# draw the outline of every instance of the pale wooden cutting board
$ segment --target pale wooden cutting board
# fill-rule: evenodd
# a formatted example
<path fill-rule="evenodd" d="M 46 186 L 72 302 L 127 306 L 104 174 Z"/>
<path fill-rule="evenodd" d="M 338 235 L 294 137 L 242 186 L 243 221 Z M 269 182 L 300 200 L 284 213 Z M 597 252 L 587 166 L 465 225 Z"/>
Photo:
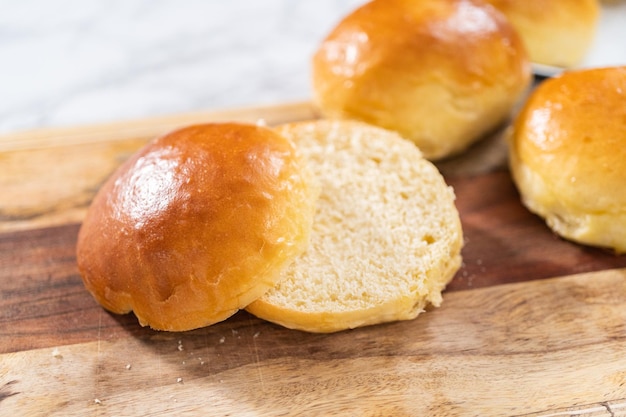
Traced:
<path fill-rule="evenodd" d="M 139 326 L 132 315 L 114 316 L 101 309 L 84 289 L 74 261 L 75 240 L 82 216 L 97 188 L 117 165 L 152 137 L 186 124 L 212 120 L 268 121 L 269 125 L 316 117 L 308 103 L 290 105 L 219 112 L 207 112 L 105 125 L 20 133 L 0 138 L 0 416 L 258 415 L 455 416 L 626 416 L 626 268 L 626 257 L 560 240 L 522 206 L 508 175 L 503 144 L 499 137 L 490 138 L 459 159 L 438 164 L 455 190 L 465 233 L 464 264 L 444 295 L 444 305 L 412 320 L 326 335 L 301 333 L 267 323 L 242 312 L 218 325 L 179 334 L 153 332 Z"/>
<path fill-rule="evenodd" d="M 182 334 L 154 333 L 146 337 L 110 337 L 104 333 L 92 342 L 1 355 L 0 412 L 4 415 L 78 416 L 87 415 L 283 415 L 450 416 L 561 415 L 611 416 L 626 415 L 626 299 L 626 270 L 614 270 L 548 280 L 504 285 L 449 293 L 443 307 L 412 321 L 372 327 L 330 335 L 314 335 L 280 329 L 245 316 L 217 326 Z"/>

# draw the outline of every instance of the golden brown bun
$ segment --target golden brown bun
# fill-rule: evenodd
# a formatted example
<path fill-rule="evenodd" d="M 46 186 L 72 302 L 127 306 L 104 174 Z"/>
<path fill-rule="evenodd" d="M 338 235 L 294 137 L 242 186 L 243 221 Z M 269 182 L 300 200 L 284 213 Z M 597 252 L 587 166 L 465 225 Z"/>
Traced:
<path fill-rule="evenodd" d="M 561 76 L 543 82 L 531 96 L 515 122 L 510 139 L 510 167 L 524 203 L 532 211 L 545 218 L 549 226 L 561 236 L 582 243 L 612 248 L 619 252 L 626 252 L 626 67 L 597 69 L 565 73 Z"/>
<path fill-rule="evenodd" d="M 188 127 L 158 138 L 130 158 L 100 189 L 88 211 L 78 237 L 77 260 L 86 287 L 103 307 L 115 313 L 135 312 L 141 324 L 160 330 L 179 331 L 197 328 L 223 320 L 259 297 L 276 283 L 282 271 L 308 244 L 317 190 L 305 164 L 290 141 L 272 130 L 255 126 L 232 124 L 208 124 Z"/>
<path fill-rule="evenodd" d="M 427 159 L 439 159 L 460 152 L 500 124 L 509 116 L 511 109 L 528 87 L 531 78 L 529 62 L 521 41 L 507 20 L 492 7 L 469 0 L 374 0 L 345 17 L 320 45 L 312 60 L 312 77 L 314 101 L 325 117 L 356 119 L 399 132 L 402 136 L 415 142 Z"/>
<path fill-rule="evenodd" d="M 414 144 L 389 131 L 359 122 L 322 120 L 291 124 L 279 127 L 279 132 L 292 139 L 307 158 L 321 186 L 321 191 L 309 248 L 283 271 L 284 277 L 276 286 L 246 308 L 250 312 L 264 319 L 292 328 L 313 332 L 330 332 L 391 321 L 413 319 L 429 305 L 439 306 L 442 301 L 442 291 L 460 267 L 463 236 L 459 214 L 454 203 L 455 195 L 435 166 L 424 158 Z"/>
<path fill-rule="evenodd" d="M 598 0 L 485 0 L 504 13 L 519 33 L 528 51 L 530 59 L 537 63 L 561 67 L 572 67 L 581 61 L 591 46 L 595 34 L 600 8 Z"/>

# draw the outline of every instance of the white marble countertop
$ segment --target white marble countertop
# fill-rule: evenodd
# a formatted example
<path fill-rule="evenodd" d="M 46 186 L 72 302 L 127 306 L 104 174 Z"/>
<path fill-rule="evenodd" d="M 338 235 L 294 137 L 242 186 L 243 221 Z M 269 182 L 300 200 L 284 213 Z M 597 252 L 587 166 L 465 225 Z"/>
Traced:
<path fill-rule="evenodd" d="M 0 133 L 43 127 L 62 126 L 124 120 L 147 116 L 305 100 L 310 97 L 309 72 L 310 57 L 323 37 L 343 15 L 365 1 L 361 0 L 184 0 L 180 1 L 118 0 L 0 0 Z"/>
<path fill-rule="evenodd" d="M 310 97 L 310 58 L 322 38 L 340 18 L 366 0 L 153 0 L 0 0 L 0 134 L 25 129 L 116 121 L 158 115 L 305 100 Z M 626 63 L 626 2 L 604 15 L 605 24 L 599 34 L 596 47 L 589 56 L 588 65 L 600 63 Z"/>

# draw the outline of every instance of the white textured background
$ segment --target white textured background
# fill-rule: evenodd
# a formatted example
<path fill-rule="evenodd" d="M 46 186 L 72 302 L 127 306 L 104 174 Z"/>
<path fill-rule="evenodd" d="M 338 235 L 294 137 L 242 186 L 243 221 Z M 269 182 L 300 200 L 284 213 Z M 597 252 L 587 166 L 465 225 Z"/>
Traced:
<path fill-rule="evenodd" d="M 247 105 L 267 104 L 306 99 L 310 96 L 309 75 L 309 60 L 318 43 L 342 16 L 364 2 L 360 0 L 99 0 L 0 0 L 0 133 L 30 128 L 122 120 L 144 116 Z"/>
<path fill-rule="evenodd" d="M 190 111 L 305 100 L 310 97 L 309 74 L 310 57 L 321 39 L 344 15 L 365 0 L 24 0 L 0 0 L 0 133 L 40 127 L 84 124 Z M 626 63 L 626 3 L 622 3 L 603 15 L 604 24 L 593 49 L 586 65 Z"/>

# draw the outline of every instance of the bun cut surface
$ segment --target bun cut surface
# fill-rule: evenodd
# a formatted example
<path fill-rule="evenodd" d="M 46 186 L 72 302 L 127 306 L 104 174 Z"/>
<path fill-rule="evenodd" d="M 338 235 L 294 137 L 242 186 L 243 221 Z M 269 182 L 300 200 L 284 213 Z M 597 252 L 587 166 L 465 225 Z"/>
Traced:
<path fill-rule="evenodd" d="M 86 287 L 100 304 L 114 313 L 134 312 L 141 324 L 160 330 L 181 331 L 202 327 L 225 319 L 260 296 L 277 282 L 281 272 L 308 244 L 317 191 L 305 162 L 289 140 L 270 129 L 249 125 L 223 123 L 190 126 L 157 138 L 124 163 L 99 190 L 90 207 L 79 232 L 77 248 L 78 265 Z"/>
<path fill-rule="evenodd" d="M 626 67 L 613 67 L 567 72 L 558 77 L 546 80 L 532 94 L 516 120 L 510 135 L 510 167 L 524 204 L 532 211 L 540 215 L 557 234 L 580 243 L 610 248 L 621 253 L 626 252 Z"/>
<path fill-rule="evenodd" d="M 508 20 L 491 6 L 471 0 L 372 0 L 342 19 L 322 42 L 312 59 L 312 79 L 314 102 L 326 118 L 354 119 L 399 132 L 402 136 L 415 142 L 427 159 L 437 160 L 459 153 L 500 125 L 508 118 L 513 107 L 527 90 L 531 80 L 530 65 L 522 42 Z"/>
<path fill-rule="evenodd" d="M 331 332 L 373 324 L 415 318 L 429 303 L 437 307 L 442 301 L 441 293 L 460 266 L 463 235 L 454 195 L 435 166 L 424 158 L 414 144 L 389 131 L 359 122 L 325 120 L 287 125 L 278 128 L 278 132 L 292 140 L 308 159 L 321 188 L 309 247 L 283 273 L 283 277 L 275 287 L 247 307 L 248 311 L 261 318 L 292 328 L 313 332 Z"/>

